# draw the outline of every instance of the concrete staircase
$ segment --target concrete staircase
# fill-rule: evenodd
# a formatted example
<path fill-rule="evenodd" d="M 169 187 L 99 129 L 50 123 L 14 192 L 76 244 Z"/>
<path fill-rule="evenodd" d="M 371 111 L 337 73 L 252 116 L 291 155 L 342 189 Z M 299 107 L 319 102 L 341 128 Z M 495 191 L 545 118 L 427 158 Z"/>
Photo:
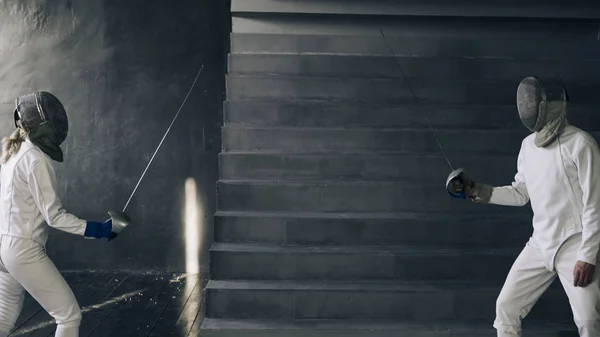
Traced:
<path fill-rule="evenodd" d="M 514 103 L 516 86 L 523 76 L 559 74 L 568 82 L 571 98 L 577 102 L 570 110 L 570 121 L 589 130 L 599 130 L 599 118 L 593 116 L 600 62 L 572 62 L 574 55 L 599 59 L 600 50 L 587 42 L 564 38 L 565 48 L 556 48 L 557 39 L 539 39 L 533 46 L 524 39 L 457 37 L 392 36 L 388 38 L 422 105 L 422 112 L 415 104 L 381 36 L 233 33 L 231 39 L 224 121 L 214 245 L 211 251 L 211 279 L 206 289 L 207 307 L 201 336 L 389 336 L 410 337 L 433 336 L 494 336 L 493 322 L 496 296 L 511 265 L 531 233 L 531 209 L 484 206 L 450 198 L 444 190 L 445 178 L 450 171 L 424 119 L 428 118 L 455 167 L 467 167 L 473 176 L 492 184 L 510 184 L 516 168 L 516 158 L 522 138 L 527 134 L 517 117 Z M 523 324 L 528 336 L 576 336 L 567 299 L 557 282 L 540 300 Z"/>

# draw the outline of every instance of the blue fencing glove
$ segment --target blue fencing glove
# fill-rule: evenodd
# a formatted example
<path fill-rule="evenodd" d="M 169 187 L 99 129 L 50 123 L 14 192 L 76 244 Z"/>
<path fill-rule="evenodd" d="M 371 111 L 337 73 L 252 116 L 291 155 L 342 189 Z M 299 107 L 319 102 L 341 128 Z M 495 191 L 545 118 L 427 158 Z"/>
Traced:
<path fill-rule="evenodd" d="M 86 229 L 83 237 L 90 238 L 97 238 L 95 239 L 108 238 L 110 242 L 113 238 L 112 225 L 112 219 L 102 223 L 100 222 L 91 221 L 87 221 Z"/>
<path fill-rule="evenodd" d="M 86 229 L 83 237 L 90 238 L 98 238 L 96 239 L 106 238 L 110 241 L 117 237 L 121 231 L 127 227 L 131 223 L 131 219 L 123 212 L 109 211 L 110 219 L 102 223 L 98 222 L 90 221 L 87 222 Z"/>

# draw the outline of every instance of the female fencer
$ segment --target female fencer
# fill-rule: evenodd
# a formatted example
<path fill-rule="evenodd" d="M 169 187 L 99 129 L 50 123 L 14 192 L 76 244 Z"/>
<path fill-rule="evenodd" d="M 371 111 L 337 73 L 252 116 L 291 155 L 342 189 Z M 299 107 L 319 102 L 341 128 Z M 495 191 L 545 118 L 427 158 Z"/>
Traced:
<path fill-rule="evenodd" d="M 104 238 L 113 239 L 129 223 L 125 213 L 109 212 L 111 219 L 105 222 L 85 221 L 65 211 L 56 192 L 56 176 L 51 161 L 63 162 L 63 153 L 60 146 L 67 137 L 68 129 L 67 115 L 62 103 L 53 94 L 46 92 L 37 92 L 17 98 L 14 113 L 16 130 L 2 141 L 0 179 L 0 337 L 6 337 L 11 332 L 22 308 L 25 290 L 55 319 L 57 326 L 55 337 L 78 337 L 82 315 L 74 294 L 45 251 L 49 227 L 89 238 Z"/>

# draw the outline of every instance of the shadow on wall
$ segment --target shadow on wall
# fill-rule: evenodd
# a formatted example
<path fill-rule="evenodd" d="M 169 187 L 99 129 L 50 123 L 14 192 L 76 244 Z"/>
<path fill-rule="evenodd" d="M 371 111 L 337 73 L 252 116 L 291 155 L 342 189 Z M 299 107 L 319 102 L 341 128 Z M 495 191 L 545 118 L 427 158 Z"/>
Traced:
<path fill-rule="evenodd" d="M 221 108 L 224 97 L 225 48 L 230 28 L 228 4 L 206 4 L 191 0 L 169 3 L 162 1 L 130 1 L 12 0 L 0 2 L 0 112 L 0 134 L 6 137 L 14 128 L 12 113 L 15 97 L 37 90 L 50 91 L 62 100 L 69 116 L 69 135 L 63 146 L 65 162 L 57 165 L 58 191 L 66 209 L 84 219 L 105 220 L 110 209 L 121 210 L 189 89 L 198 70 L 204 63 L 204 70 L 127 210 L 134 224 L 114 242 L 87 240 L 54 230 L 47 245 L 49 254 L 61 270 L 125 270 L 183 272 L 192 267 L 199 271 L 208 266 L 208 257 L 200 251 L 201 264 L 190 267 L 192 252 L 210 247 L 210 242 L 202 242 L 212 237 L 212 218 L 215 207 L 215 183 L 217 179 L 217 156 L 220 145 Z M 192 216 L 188 213 L 190 196 L 195 191 L 198 208 Z"/>

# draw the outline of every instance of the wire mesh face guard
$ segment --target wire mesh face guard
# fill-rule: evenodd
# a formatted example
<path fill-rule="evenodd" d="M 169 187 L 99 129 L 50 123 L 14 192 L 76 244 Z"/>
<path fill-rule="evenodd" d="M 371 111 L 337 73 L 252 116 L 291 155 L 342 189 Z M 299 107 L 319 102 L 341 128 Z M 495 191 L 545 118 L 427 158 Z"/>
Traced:
<path fill-rule="evenodd" d="M 15 127 L 19 127 L 19 122 L 23 129 L 28 132 L 37 127 L 48 123 L 56 134 L 59 143 L 65 142 L 68 132 L 68 120 L 66 112 L 60 100 L 50 93 L 46 92 L 37 92 L 17 97 L 15 107 L 13 114 Z"/>
<path fill-rule="evenodd" d="M 569 100 L 563 81 L 558 78 L 549 78 L 527 77 L 521 81 L 517 90 L 517 105 L 520 118 L 523 124 L 531 131 L 540 131 L 544 126 L 544 118 L 546 115 L 546 110 L 550 102 L 560 101 L 564 102 Z"/>

